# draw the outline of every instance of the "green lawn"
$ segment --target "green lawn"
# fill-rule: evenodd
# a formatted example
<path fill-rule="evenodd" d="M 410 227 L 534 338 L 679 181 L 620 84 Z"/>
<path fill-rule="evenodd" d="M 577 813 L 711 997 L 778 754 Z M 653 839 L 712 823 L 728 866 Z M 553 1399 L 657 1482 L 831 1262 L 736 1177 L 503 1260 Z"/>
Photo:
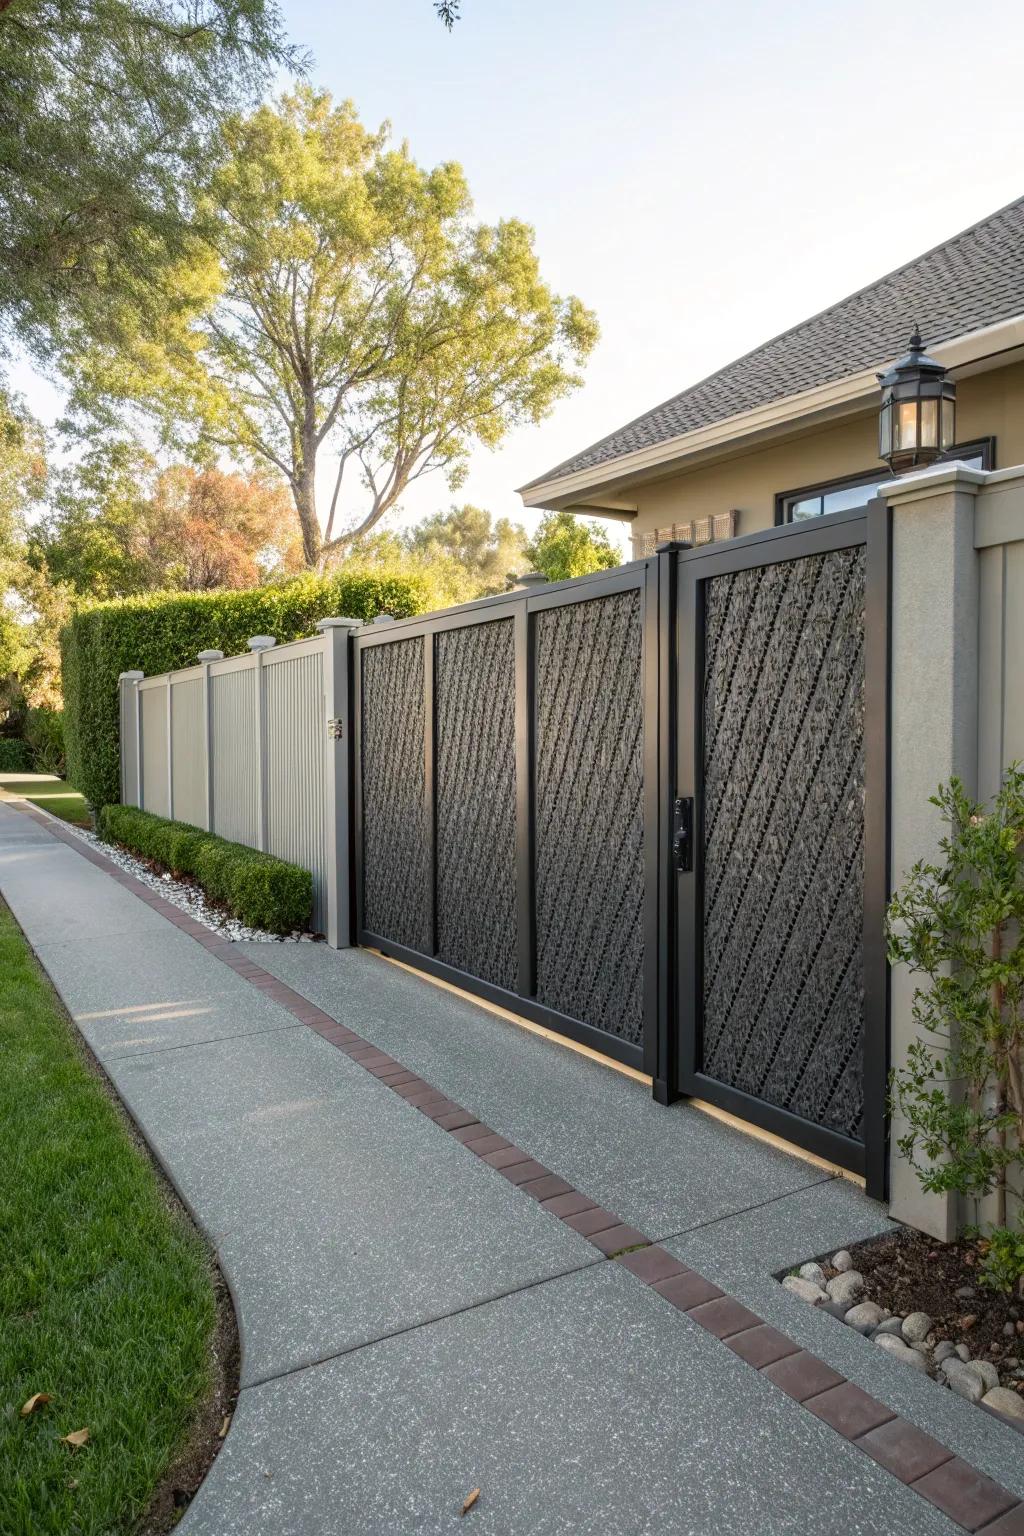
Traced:
<path fill-rule="evenodd" d="M 148 1159 L 134 1145 L 105 1087 L 86 1063 L 71 1026 L 6 907 L 0 902 L 0 1442 L 0 1531 L 5 1536 L 105 1536 L 130 1531 L 184 1440 L 212 1385 L 211 1342 L 216 1312 L 210 1262 L 200 1239 L 160 1184 Z M 48 1393 L 52 1400 L 27 1417 L 20 1410 L 35 1393 Z M 73 1450 L 61 1437 L 88 1428 L 88 1444 Z"/>
<path fill-rule="evenodd" d="M 38 774 L 23 776 L 3 773 L 0 777 L 0 800 L 13 796 L 27 799 L 69 823 L 91 828 L 92 820 L 84 798 L 66 782 L 54 776 Z"/>

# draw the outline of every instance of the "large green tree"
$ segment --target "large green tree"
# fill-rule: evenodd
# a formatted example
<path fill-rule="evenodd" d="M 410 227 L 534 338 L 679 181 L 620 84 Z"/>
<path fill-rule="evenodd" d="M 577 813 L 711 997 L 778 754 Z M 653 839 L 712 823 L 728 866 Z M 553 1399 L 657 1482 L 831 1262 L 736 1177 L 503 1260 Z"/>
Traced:
<path fill-rule="evenodd" d="M 168 438 L 196 453 L 222 451 L 275 469 L 290 487 L 310 567 L 372 529 L 418 477 L 437 469 L 458 486 L 474 444 L 497 445 L 512 426 L 540 420 L 580 379 L 578 368 L 597 340 L 596 320 L 576 297 L 559 298 L 541 277 L 530 227 L 513 218 L 491 225 L 475 223 L 464 173 L 456 163 L 421 169 L 405 147 L 390 148 L 386 126 L 374 134 L 361 125 L 351 104 L 334 105 L 328 95 L 302 86 L 278 104 L 232 118 L 224 132 L 224 155 L 210 176 L 200 213 L 209 232 L 169 282 L 163 324 L 93 349 L 79 359 L 77 403 L 135 401 L 159 417 Z"/>
<path fill-rule="evenodd" d="M 158 274 L 187 248 L 195 218 L 193 190 L 223 115 L 257 96 L 272 67 L 302 63 L 285 43 L 274 0 L 0 0 L 0 346 L 13 340 L 43 354 L 64 349 L 72 338 L 118 328 L 133 313 L 138 326 L 162 292 Z"/>
<path fill-rule="evenodd" d="M 554 511 L 545 514 L 532 541 L 527 545 L 526 552 L 534 570 L 541 571 L 550 581 L 562 581 L 621 564 L 620 556 L 610 543 L 606 530 L 598 523 L 581 519 L 569 511 Z"/>

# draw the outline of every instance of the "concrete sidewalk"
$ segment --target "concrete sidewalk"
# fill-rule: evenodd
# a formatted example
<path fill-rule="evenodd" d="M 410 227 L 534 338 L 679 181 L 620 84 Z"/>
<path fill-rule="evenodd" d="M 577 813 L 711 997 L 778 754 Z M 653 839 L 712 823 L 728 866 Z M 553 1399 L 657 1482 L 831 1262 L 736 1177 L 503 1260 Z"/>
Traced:
<path fill-rule="evenodd" d="M 78 1024 L 190 1208 L 214 1243 L 237 1305 L 243 1348 L 243 1391 L 227 1442 L 180 1528 L 191 1536 L 249 1533 L 415 1533 L 463 1529 L 459 1508 L 472 1487 L 483 1491 L 465 1526 L 483 1533 L 937 1533 L 963 1530 L 624 1267 L 601 1252 L 346 1055 L 34 820 L 0 805 L 0 888 Z M 397 1059 L 595 1201 L 642 1231 L 908 1421 L 1024 1500 L 1024 1458 L 1019 1437 L 781 1291 L 771 1272 L 885 1228 L 885 1214 L 850 1184 L 685 1107 L 658 1108 L 644 1086 L 362 951 L 265 944 L 233 947 Z"/>

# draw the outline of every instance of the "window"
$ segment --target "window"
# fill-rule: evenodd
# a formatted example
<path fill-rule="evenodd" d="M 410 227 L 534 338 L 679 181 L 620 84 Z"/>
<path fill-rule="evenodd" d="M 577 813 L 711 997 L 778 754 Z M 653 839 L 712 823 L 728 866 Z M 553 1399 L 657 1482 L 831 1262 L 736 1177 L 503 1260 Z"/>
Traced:
<path fill-rule="evenodd" d="M 800 522 L 820 516 L 865 506 L 873 497 L 877 488 L 890 478 L 877 470 L 856 476 L 846 477 L 832 482 L 782 494 L 776 497 L 776 523 Z M 944 461 L 960 460 L 975 468 L 992 469 L 995 462 L 995 439 L 989 438 L 957 446 L 942 456 Z"/>

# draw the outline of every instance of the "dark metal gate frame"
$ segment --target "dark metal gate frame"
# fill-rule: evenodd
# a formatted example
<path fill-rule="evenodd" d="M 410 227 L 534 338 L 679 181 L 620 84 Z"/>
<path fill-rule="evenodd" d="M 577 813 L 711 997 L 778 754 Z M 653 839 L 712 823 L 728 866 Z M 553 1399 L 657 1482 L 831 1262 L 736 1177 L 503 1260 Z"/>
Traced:
<path fill-rule="evenodd" d="M 664 652 L 663 620 L 660 624 L 659 579 L 664 574 L 658 559 L 647 559 L 604 573 L 481 601 L 465 607 L 364 628 L 355 634 L 352 686 L 354 813 L 354 865 L 356 942 L 424 971 L 648 1074 L 655 1075 L 659 1034 L 659 989 L 664 962 L 659 885 L 662 796 L 659 755 L 659 664 Z M 644 852 L 643 1047 L 638 1047 L 542 1004 L 536 999 L 536 970 L 534 820 L 534 749 L 536 716 L 531 615 L 560 606 L 635 590 L 641 594 Z M 457 969 L 437 958 L 436 883 L 436 791 L 434 638 L 444 631 L 512 618 L 514 629 L 515 713 L 517 984 L 515 992 Z M 428 913 L 429 953 L 414 949 L 365 928 L 363 864 L 362 707 L 362 653 L 366 648 L 420 637 L 424 638 L 425 790 L 431 876 Z"/>
<path fill-rule="evenodd" d="M 711 547 L 664 544 L 656 556 L 606 573 L 476 602 L 470 606 L 363 629 L 355 633 L 351 681 L 355 940 L 649 1074 L 655 1099 L 666 1105 L 685 1094 L 702 1098 L 865 1177 L 868 1193 L 883 1199 L 887 1180 L 888 977 L 883 917 L 888 896 L 889 515 L 885 502 L 874 501 L 864 510 L 832 515 L 817 526 L 783 526 Z M 697 596 L 703 577 L 852 546 L 866 543 L 864 966 L 864 1144 L 856 1142 L 697 1074 L 700 892 L 697 879 L 679 875 L 673 845 L 675 800 L 693 796 L 696 817 L 690 836 L 699 841 L 701 799 L 696 767 L 701 748 L 698 681 L 703 649 L 703 618 Z M 637 1047 L 541 1004 L 535 997 L 535 944 L 533 780 L 535 718 L 531 616 L 544 610 L 639 589 L 643 643 L 644 906 L 643 1047 Z M 511 618 L 514 625 L 515 711 L 517 982 L 514 992 L 450 966 L 437 958 L 434 637 L 446 630 Z M 364 923 L 361 749 L 361 652 L 369 647 L 424 636 L 425 792 L 431 878 L 428 954 L 367 930 Z M 695 574 L 680 610 L 680 571 L 688 567 Z"/>
<path fill-rule="evenodd" d="M 865 803 L 863 901 L 864 1029 L 863 1041 L 864 1135 L 863 1144 L 708 1077 L 699 1072 L 703 949 L 703 897 L 700 858 L 684 873 L 665 844 L 666 877 L 662 888 L 671 913 L 675 961 L 665 1042 L 665 1081 L 677 1083 L 680 1094 L 701 1098 L 864 1177 L 869 1194 L 884 1199 L 887 1173 L 888 979 L 883 920 L 888 896 L 888 774 L 889 524 L 886 503 L 874 500 L 867 509 L 833 515 L 816 526 L 787 526 L 704 549 L 667 548 L 662 558 L 673 560 L 679 607 L 676 617 L 679 669 L 675 687 L 678 715 L 668 728 L 667 754 L 673 765 L 667 783 L 674 801 L 692 802 L 691 847 L 703 848 L 703 790 L 700 767 L 704 755 L 702 708 L 705 639 L 704 582 L 711 577 L 858 546 L 866 545 L 865 618 Z"/>

